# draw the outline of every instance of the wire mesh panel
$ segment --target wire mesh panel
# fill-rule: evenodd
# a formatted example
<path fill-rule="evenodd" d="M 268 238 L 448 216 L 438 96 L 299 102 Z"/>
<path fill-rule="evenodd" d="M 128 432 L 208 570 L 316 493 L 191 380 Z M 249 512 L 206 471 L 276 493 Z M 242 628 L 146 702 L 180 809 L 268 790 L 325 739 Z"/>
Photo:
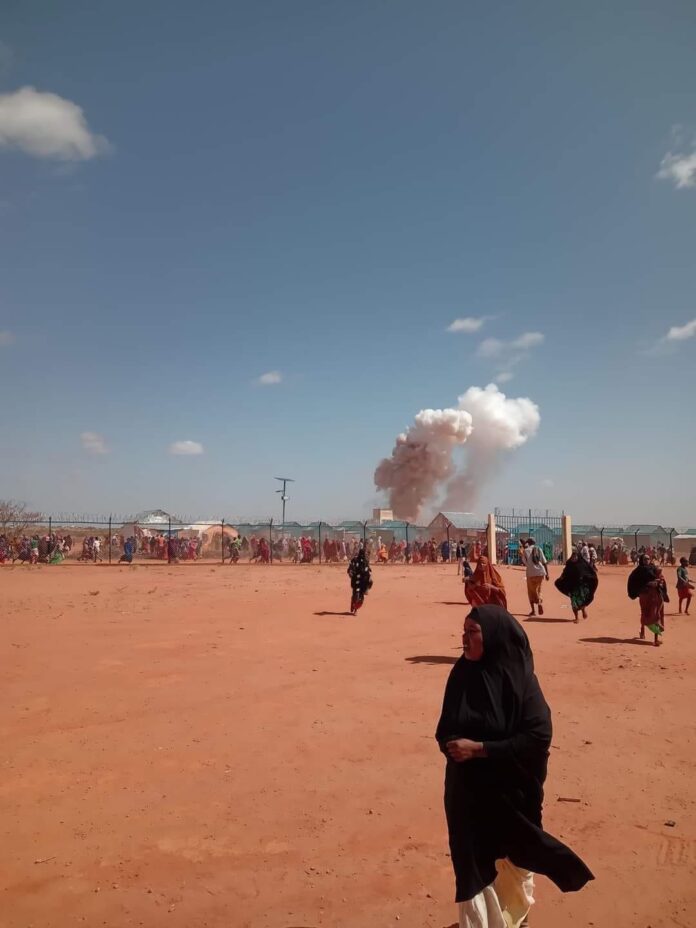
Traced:
<path fill-rule="evenodd" d="M 563 560 L 562 526 L 563 514 L 528 509 L 514 510 L 508 512 L 495 511 L 495 517 L 497 533 L 498 562 L 514 565 L 520 564 L 521 543 L 531 538 L 541 547 L 548 562 Z"/>
<path fill-rule="evenodd" d="M 486 520 L 468 513 L 440 512 L 427 527 L 397 520 L 295 521 L 222 519 L 198 520 L 153 510 L 133 515 L 66 513 L 46 515 L 0 504 L 0 564 L 11 562 L 35 564 L 181 564 L 208 563 L 276 565 L 344 564 L 364 545 L 372 564 L 428 564 L 452 561 L 461 542 L 472 559 L 484 552 L 488 542 Z M 595 545 L 600 561 L 611 564 L 626 564 L 643 552 L 663 563 L 674 563 L 676 529 L 636 522 L 625 526 L 575 523 L 571 531 L 574 544 L 584 541 Z M 518 565 L 521 541 L 532 538 L 542 547 L 548 560 L 562 559 L 563 513 L 526 509 L 495 510 L 498 562 Z"/>

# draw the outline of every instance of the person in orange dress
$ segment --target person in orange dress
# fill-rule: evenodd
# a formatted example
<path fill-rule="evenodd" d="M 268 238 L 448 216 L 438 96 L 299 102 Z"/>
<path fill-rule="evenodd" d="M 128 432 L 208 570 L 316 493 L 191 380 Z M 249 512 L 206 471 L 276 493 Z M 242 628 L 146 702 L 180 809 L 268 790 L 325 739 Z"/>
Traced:
<path fill-rule="evenodd" d="M 472 606 L 487 605 L 487 604 L 501 606 L 507 610 L 507 602 L 505 589 L 503 581 L 498 571 L 490 562 L 488 557 L 482 555 L 478 560 L 477 565 L 471 577 L 464 579 L 466 597 Z"/>

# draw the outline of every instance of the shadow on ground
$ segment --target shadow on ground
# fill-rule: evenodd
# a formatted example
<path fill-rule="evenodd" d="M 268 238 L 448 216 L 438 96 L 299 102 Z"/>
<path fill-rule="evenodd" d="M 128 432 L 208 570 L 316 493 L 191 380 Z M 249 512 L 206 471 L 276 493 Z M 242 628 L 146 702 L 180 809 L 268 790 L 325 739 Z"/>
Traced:
<path fill-rule="evenodd" d="M 316 616 L 351 616 L 352 618 L 352 613 L 348 611 L 341 612 L 329 611 L 319 611 L 312 613 Z"/>
<path fill-rule="evenodd" d="M 419 664 L 424 663 L 436 665 L 443 664 L 453 665 L 457 662 L 458 658 L 454 657 L 433 655 L 420 655 L 418 656 L 408 657 L 404 660 L 413 664 Z"/>
<path fill-rule="evenodd" d="M 526 616 L 524 619 L 525 623 L 546 623 L 551 624 L 555 623 L 568 624 L 575 624 L 573 618 L 564 618 L 540 616 Z"/>
<path fill-rule="evenodd" d="M 600 637 L 582 638 L 578 641 L 586 643 L 615 644 L 628 644 L 642 646 L 654 646 L 651 640 L 635 638 L 620 638 L 605 636 Z"/>

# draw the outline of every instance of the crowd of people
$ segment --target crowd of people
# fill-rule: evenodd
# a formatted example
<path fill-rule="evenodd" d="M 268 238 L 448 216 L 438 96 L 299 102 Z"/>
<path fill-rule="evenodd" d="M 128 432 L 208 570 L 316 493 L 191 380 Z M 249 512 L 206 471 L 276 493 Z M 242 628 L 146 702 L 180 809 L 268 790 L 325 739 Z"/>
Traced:
<path fill-rule="evenodd" d="M 272 561 L 295 563 L 314 563 L 320 560 L 327 564 L 350 562 L 360 550 L 369 564 L 439 564 L 462 560 L 470 548 L 474 558 L 480 557 L 481 543 L 477 541 L 468 547 L 462 541 L 452 544 L 446 540 L 439 542 L 434 538 L 410 542 L 393 538 L 388 542 L 380 536 L 360 540 L 357 536 L 337 538 L 324 537 L 321 542 L 316 538 L 303 535 L 299 538 L 284 536 L 270 540 L 264 536 L 240 536 L 236 538 L 226 537 L 224 557 L 231 563 L 237 563 L 244 558 L 252 562 L 265 563 Z"/>
<path fill-rule="evenodd" d="M 13 537 L 0 533 L 0 564 L 17 562 L 29 564 L 53 564 L 60 563 L 70 552 L 73 546 L 73 541 L 69 534 L 64 536 L 60 534 L 52 533 L 48 534 L 35 534 L 28 536 L 24 534 Z"/>
<path fill-rule="evenodd" d="M 662 568 L 674 562 L 669 549 L 658 546 L 638 554 L 638 562 L 628 578 L 627 591 L 630 599 L 639 601 L 641 610 L 639 638 L 646 639 L 646 629 L 653 634 L 655 645 L 659 645 L 665 629 L 664 618 L 664 605 L 669 602 L 668 585 Z M 556 588 L 569 599 L 575 623 L 588 618 L 587 610 L 594 600 L 599 583 L 598 567 L 599 559 L 595 546 L 580 540 L 565 563 L 562 573 L 555 582 Z M 484 553 L 478 560 L 474 570 L 465 558 L 462 571 L 467 602 L 473 606 L 490 605 L 507 609 L 507 596 L 502 576 Z M 544 615 L 543 586 L 549 579 L 548 561 L 543 550 L 532 537 L 520 542 L 521 562 L 525 569 L 527 593 L 530 607 L 529 616 Z M 688 615 L 695 586 L 688 575 L 689 559 L 681 557 L 676 573 L 676 584 L 679 612 Z"/>
<path fill-rule="evenodd" d="M 545 874 L 564 892 L 577 891 L 594 878 L 590 870 L 572 850 L 542 829 L 542 807 L 552 733 L 550 712 L 535 674 L 532 651 L 525 631 L 508 611 L 504 580 L 483 552 L 474 569 L 465 561 L 463 577 L 467 599 L 473 608 L 464 620 L 463 654 L 453 668 L 445 689 L 443 706 L 436 732 L 437 743 L 446 759 L 444 799 L 460 926 L 526 926 L 534 897 L 534 874 Z M 627 585 L 628 597 L 640 603 L 640 639 L 651 631 L 658 646 L 664 631 L 665 603 L 670 601 L 663 567 L 674 564 L 673 552 L 662 545 L 637 552 Z M 585 617 L 599 585 L 598 554 L 593 545 L 580 541 L 571 553 L 555 585 L 569 599 L 576 623 Z M 520 543 L 520 558 L 525 570 L 531 613 L 543 615 L 542 586 L 549 578 L 547 556 L 531 537 Z M 675 573 L 680 612 L 688 615 L 695 586 L 689 575 L 690 560 L 682 556 Z"/>

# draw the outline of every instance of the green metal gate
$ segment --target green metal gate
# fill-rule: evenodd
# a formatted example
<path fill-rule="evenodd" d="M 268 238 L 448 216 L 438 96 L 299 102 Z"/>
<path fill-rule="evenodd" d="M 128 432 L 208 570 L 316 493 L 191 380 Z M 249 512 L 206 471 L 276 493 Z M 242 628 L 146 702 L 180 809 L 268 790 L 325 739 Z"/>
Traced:
<path fill-rule="evenodd" d="M 563 547 L 562 532 L 563 513 L 557 513 L 528 509 L 513 509 L 507 512 L 496 509 L 495 516 L 497 531 L 498 562 L 516 565 L 520 563 L 520 545 L 522 541 L 532 538 L 542 549 L 548 561 L 562 560 Z"/>

